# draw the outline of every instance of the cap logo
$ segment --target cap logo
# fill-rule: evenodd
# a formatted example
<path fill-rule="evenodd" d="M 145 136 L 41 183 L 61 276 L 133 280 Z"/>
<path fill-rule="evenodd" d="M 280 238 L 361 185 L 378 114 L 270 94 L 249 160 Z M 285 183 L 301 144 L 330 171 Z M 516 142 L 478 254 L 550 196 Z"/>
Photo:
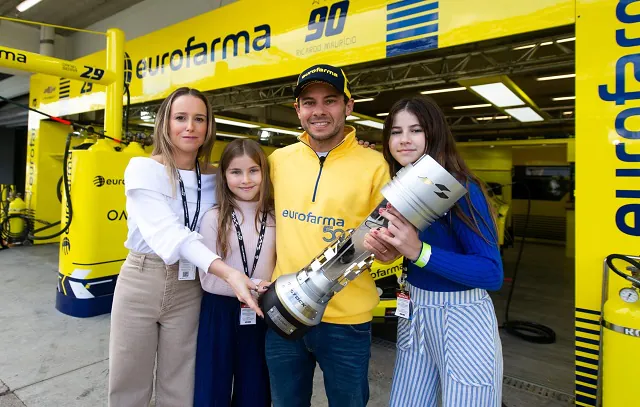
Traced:
<path fill-rule="evenodd" d="M 303 79 L 309 75 L 313 73 L 319 72 L 320 73 L 326 73 L 330 74 L 335 77 L 338 78 L 338 74 L 331 70 L 325 68 L 319 67 L 317 67 L 303 74 L 300 79 L 302 80 Z"/>

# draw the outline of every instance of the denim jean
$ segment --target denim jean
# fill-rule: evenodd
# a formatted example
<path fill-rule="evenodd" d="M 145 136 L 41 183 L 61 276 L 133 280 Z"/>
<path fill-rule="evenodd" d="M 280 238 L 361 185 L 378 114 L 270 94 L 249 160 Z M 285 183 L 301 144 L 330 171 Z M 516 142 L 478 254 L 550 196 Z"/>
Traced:
<path fill-rule="evenodd" d="M 330 407 L 365 407 L 369 398 L 368 372 L 371 344 L 371 322 L 361 324 L 349 325 L 322 323 L 315 327 L 299 340 L 289 340 L 281 337 L 271 329 L 268 329 L 266 337 L 266 356 L 271 386 L 273 407 L 309 407 L 311 401 L 314 371 L 317 362 L 323 372 L 326 395 Z"/>

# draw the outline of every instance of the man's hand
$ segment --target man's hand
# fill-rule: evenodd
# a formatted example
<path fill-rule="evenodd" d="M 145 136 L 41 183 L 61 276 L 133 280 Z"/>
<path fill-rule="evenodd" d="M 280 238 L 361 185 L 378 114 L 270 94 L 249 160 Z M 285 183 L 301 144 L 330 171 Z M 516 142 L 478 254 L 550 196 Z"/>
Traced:
<path fill-rule="evenodd" d="M 378 238 L 388 246 L 396 248 L 401 255 L 411 261 L 416 261 L 419 256 L 422 249 L 422 243 L 419 238 L 417 229 L 393 207 L 389 203 L 386 209 L 381 207 L 380 212 L 381 216 L 388 220 L 388 233 L 382 233 L 373 231 L 373 235 Z"/>
<path fill-rule="evenodd" d="M 363 243 L 364 247 L 374 254 L 376 261 L 383 264 L 388 264 L 394 261 L 401 256 L 398 250 L 392 245 L 383 240 L 380 236 L 384 234 L 391 236 L 390 232 L 385 228 L 377 228 L 379 229 L 374 229 L 365 235 Z"/>

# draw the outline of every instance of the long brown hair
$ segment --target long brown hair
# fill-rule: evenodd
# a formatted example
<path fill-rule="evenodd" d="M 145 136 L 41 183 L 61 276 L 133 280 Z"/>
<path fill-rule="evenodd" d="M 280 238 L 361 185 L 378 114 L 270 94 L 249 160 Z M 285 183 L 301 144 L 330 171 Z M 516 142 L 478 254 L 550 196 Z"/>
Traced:
<path fill-rule="evenodd" d="M 259 165 L 262 175 L 262 182 L 260 188 L 258 203 L 258 207 L 254 221 L 257 233 L 261 218 L 264 213 L 268 213 L 273 217 L 274 204 L 272 187 L 267 156 L 256 141 L 249 139 L 236 139 L 225 146 L 220 159 L 216 177 L 216 199 L 219 212 L 218 220 L 217 243 L 218 252 L 223 260 L 229 253 L 229 246 L 228 237 L 231 226 L 231 218 L 233 209 L 239 209 L 234 196 L 229 187 L 226 178 L 226 171 L 234 158 L 246 155 Z"/>
<path fill-rule="evenodd" d="M 154 147 L 152 155 L 160 155 L 166 168 L 169 173 L 169 176 L 174 196 L 175 192 L 177 168 L 174 157 L 175 147 L 171 141 L 170 134 L 170 121 L 171 108 L 175 100 L 181 96 L 188 95 L 196 97 L 203 101 L 206 107 L 208 127 L 203 144 L 199 147 L 197 157 L 201 167 L 205 168 L 209 165 L 209 161 L 216 137 L 216 131 L 214 117 L 209 101 L 204 94 L 194 88 L 182 87 L 175 90 L 162 102 L 156 115 L 155 124 L 155 130 L 153 136 Z"/>
<path fill-rule="evenodd" d="M 447 123 L 443 112 L 433 99 L 426 97 L 413 97 L 401 99 L 392 106 L 384 122 L 383 135 L 383 156 L 388 163 L 391 174 L 395 175 L 402 167 L 394 158 L 390 152 L 389 143 L 391 132 L 396 114 L 402 111 L 406 111 L 415 115 L 425 134 L 426 152 L 468 189 L 470 182 L 479 186 L 485 198 L 491 217 L 491 227 L 471 201 L 469 194 L 464 195 L 469 206 L 471 217 L 462 210 L 459 201 L 455 204 L 450 213 L 454 214 L 464 222 L 473 231 L 489 243 L 497 244 L 497 231 L 495 210 L 489 201 L 486 185 L 470 170 L 458 152 L 455 140 Z M 481 233 L 479 225 L 479 218 L 491 232 L 491 242 Z"/>

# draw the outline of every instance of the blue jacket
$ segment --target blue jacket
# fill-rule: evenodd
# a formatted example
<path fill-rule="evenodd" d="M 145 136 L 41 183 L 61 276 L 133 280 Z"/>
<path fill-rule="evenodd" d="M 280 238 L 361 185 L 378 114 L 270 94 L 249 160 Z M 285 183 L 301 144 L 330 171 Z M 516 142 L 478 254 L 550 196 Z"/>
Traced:
<path fill-rule="evenodd" d="M 490 290 L 497 290 L 501 288 L 503 280 L 503 266 L 488 206 L 480 187 L 474 183 L 469 183 L 467 187 L 470 199 L 480 215 L 475 213 L 479 228 L 484 238 L 480 236 L 470 228 L 458 217 L 454 213 L 438 220 L 423 232 L 419 234 L 420 240 L 431 245 L 432 253 L 428 263 L 422 268 L 410 262 L 408 267 L 407 278 L 409 283 L 414 286 L 429 291 L 460 291 L 475 288 Z M 459 201 L 461 209 L 473 220 L 467 200 L 464 196 Z"/>

